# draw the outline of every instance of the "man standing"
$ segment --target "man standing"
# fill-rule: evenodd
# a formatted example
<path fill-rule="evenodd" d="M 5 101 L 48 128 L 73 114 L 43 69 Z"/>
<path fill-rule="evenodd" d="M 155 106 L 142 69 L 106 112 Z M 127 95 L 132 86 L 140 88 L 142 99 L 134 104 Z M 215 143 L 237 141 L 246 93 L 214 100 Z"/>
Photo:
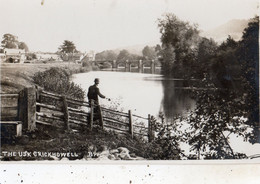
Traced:
<path fill-rule="evenodd" d="M 94 81 L 94 85 L 93 85 L 89 87 L 87 97 L 88 95 L 89 102 L 92 100 L 94 100 L 94 104 L 97 105 L 99 105 L 98 96 L 102 98 L 105 98 L 105 96 L 101 94 L 98 87 L 99 81 L 99 80 L 97 77 Z"/>
<path fill-rule="evenodd" d="M 100 120 L 100 110 L 101 110 L 99 105 L 98 96 L 102 98 L 105 98 L 105 96 L 101 94 L 98 87 L 99 81 L 99 80 L 97 77 L 94 81 L 94 85 L 90 86 L 88 90 L 88 94 L 87 94 L 90 105 L 91 105 L 91 100 L 93 100 L 94 104 L 94 110 L 95 116 L 94 114 L 94 119 L 93 119 L 94 121 L 98 119 Z M 101 125 L 101 120 L 100 123 Z"/>

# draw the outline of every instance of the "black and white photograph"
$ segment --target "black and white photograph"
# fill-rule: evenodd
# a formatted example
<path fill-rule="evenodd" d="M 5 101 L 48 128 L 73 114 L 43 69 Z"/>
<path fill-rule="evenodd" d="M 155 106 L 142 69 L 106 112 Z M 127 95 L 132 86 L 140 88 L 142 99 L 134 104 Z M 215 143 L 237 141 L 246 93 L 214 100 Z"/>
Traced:
<path fill-rule="evenodd" d="M 260 161 L 259 90 L 259 0 L 73 0 L 0 0 L 0 22 L 1 116 L 1 134 L 0 159 L 2 163 L 17 161 L 28 163 L 32 161 L 39 162 L 94 163 L 127 161 L 129 163 L 143 163 L 147 161 L 181 161 L 231 160 Z"/>

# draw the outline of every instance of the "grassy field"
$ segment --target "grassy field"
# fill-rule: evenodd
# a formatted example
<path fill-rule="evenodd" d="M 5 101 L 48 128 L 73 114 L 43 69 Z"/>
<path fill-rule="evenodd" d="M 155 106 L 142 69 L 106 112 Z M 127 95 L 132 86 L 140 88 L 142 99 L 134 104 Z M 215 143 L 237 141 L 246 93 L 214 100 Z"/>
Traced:
<path fill-rule="evenodd" d="M 25 87 L 33 86 L 34 84 L 32 80 L 32 77 L 35 73 L 46 70 L 52 67 L 59 67 L 66 68 L 75 73 L 81 72 L 82 68 L 83 67 L 79 64 L 64 62 L 56 62 L 54 63 L 45 63 L 47 64 L 39 63 L 27 63 L 23 64 L 13 63 L 3 63 L 0 65 L 1 73 L 1 87 L 0 92 L 3 93 L 16 93 L 18 92 Z"/>

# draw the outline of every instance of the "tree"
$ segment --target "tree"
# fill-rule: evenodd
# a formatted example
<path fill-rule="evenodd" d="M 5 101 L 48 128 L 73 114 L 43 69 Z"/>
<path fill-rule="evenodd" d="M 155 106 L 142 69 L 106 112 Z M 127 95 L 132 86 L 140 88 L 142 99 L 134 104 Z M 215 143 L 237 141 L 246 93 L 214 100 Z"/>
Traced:
<path fill-rule="evenodd" d="M 147 156 L 149 159 L 162 160 L 180 160 L 180 159 L 185 157 L 184 153 L 183 155 L 183 150 L 181 150 L 180 145 L 180 143 L 184 141 L 183 137 L 183 133 L 179 130 L 178 131 L 178 126 L 180 126 L 180 124 L 176 122 L 174 123 L 165 123 L 162 116 L 162 122 L 158 122 L 152 115 L 151 120 L 152 128 L 154 131 L 156 135 L 153 141 L 146 144 L 145 148 Z"/>
<path fill-rule="evenodd" d="M 174 70 L 174 64 L 176 60 L 176 57 L 174 49 L 170 44 L 169 46 L 164 48 L 164 49 L 161 50 L 162 57 L 163 59 L 161 60 L 162 66 L 164 73 L 164 74 L 169 75 L 174 75 L 172 74 Z"/>
<path fill-rule="evenodd" d="M 11 34 L 4 34 L 3 37 L 3 39 L 1 43 L 2 43 L 2 47 L 4 48 L 13 49 L 18 48 L 19 43 L 18 40 L 17 36 L 15 36 Z"/>
<path fill-rule="evenodd" d="M 189 126 L 186 130 L 185 136 L 187 137 L 187 141 L 191 147 L 190 150 L 196 152 L 198 160 L 203 154 L 204 158 L 213 159 L 229 159 L 242 158 L 246 156 L 235 152 L 231 146 L 229 142 L 231 136 L 242 136 L 246 141 L 253 135 L 248 131 L 250 126 L 246 125 L 247 118 L 245 118 L 249 112 L 243 107 L 246 101 L 246 96 L 241 96 L 233 91 L 227 90 L 219 90 L 215 91 L 211 90 L 212 91 L 197 91 L 196 98 L 197 103 L 196 108 L 191 114 L 187 120 Z M 203 81 L 206 82 L 208 86 L 209 82 Z"/>
<path fill-rule="evenodd" d="M 26 50 L 24 51 L 27 52 L 29 51 L 27 44 L 26 46 L 26 43 L 22 42 L 19 42 L 18 47 L 20 49 Z"/>
<path fill-rule="evenodd" d="M 194 55 L 198 46 L 199 36 L 199 32 L 196 25 L 191 25 L 187 22 L 182 21 L 178 19 L 175 15 L 171 14 L 166 14 L 163 18 L 159 19 L 159 22 L 158 27 L 160 28 L 162 47 L 163 50 L 169 51 L 169 49 L 164 49 L 172 47 L 174 52 L 175 58 L 174 63 L 172 64 L 161 65 L 165 75 L 172 75 L 176 76 L 177 72 L 173 71 L 170 73 L 165 73 L 166 69 L 165 66 L 172 65 L 177 65 L 171 69 L 174 70 L 179 67 L 183 70 L 181 74 L 187 74 L 188 69 L 184 68 L 187 66 L 193 61 Z M 173 62 L 173 60 L 167 60 L 169 59 L 164 57 L 163 59 L 165 64 L 166 63 Z M 183 76 L 178 76 L 181 77 Z"/>
<path fill-rule="evenodd" d="M 256 127 L 259 126 L 259 16 L 257 16 L 249 22 L 248 27 L 244 30 L 243 34 L 242 39 L 238 44 L 238 48 L 236 54 L 241 65 L 242 69 L 242 82 L 246 91 L 247 97 L 247 101 L 246 105 L 249 112 L 249 122 L 255 126 L 255 135 L 258 136 L 258 142 L 260 142 L 260 137 L 259 132 Z"/>
<path fill-rule="evenodd" d="M 211 71 L 211 67 L 212 63 L 211 59 L 215 56 L 216 56 L 216 52 L 218 47 L 216 42 L 212 39 L 210 39 L 202 37 L 199 42 L 198 47 L 196 61 L 193 66 L 193 72 L 192 76 L 196 77 L 194 78 L 198 78 L 202 79 L 204 77 L 205 73 L 208 73 L 210 76 Z"/>
<path fill-rule="evenodd" d="M 202 155 L 206 158 L 222 159 L 227 158 L 243 158 L 246 156 L 237 152 L 236 154 L 229 143 L 230 136 L 240 136 L 252 142 L 259 141 L 259 132 L 258 128 L 259 118 L 259 99 L 258 92 L 259 88 L 258 69 L 258 61 L 259 57 L 258 53 L 259 45 L 258 41 L 259 27 L 259 19 L 255 17 L 248 25 L 243 34 L 242 40 L 237 43 L 230 37 L 218 47 L 217 55 L 210 59 L 217 65 L 215 66 L 216 80 L 227 81 L 227 75 L 230 75 L 228 68 L 240 73 L 239 83 L 235 83 L 235 86 L 229 86 L 233 82 L 231 74 L 229 81 L 230 81 L 229 85 L 223 86 L 222 89 L 215 85 L 215 81 L 207 79 L 202 80 L 203 86 L 209 88 L 214 88 L 217 90 L 194 91 L 194 96 L 196 99 L 196 108 L 187 119 L 189 127 L 186 131 L 187 142 L 191 145 L 191 150 L 196 152 L 198 159 Z M 238 66 L 238 68 L 234 70 L 234 66 Z"/>
<path fill-rule="evenodd" d="M 122 61 L 128 60 L 130 57 L 130 53 L 126 50 L 124 49 L 123 51 L 122 49 L 117 57 L 117 60 Z"/>
<path fill-rule="evenodd" d="M 224 51 L 228 48 L 236 49 L 238 45 L 238 44 L 229 34 L 228 37 L 226 41 L 222 42 L 223 43 L 219 46 L 219 50 L 224 50 Z"/>
<path fill-rule="evenodd" d="M 142 51 L 143 57 L 146 59 L 155 59 L 156 57 L 156 52 L 154 47 L 145 46 L 143 50 Z"/>
<path fill-rule="evenodd" d="M 78 51 L 77 52 L 76 47 L 72 41 L 65 40 L 61 46 L 60 45 L 59 51 L 63 53 L 77 53 Z"/>

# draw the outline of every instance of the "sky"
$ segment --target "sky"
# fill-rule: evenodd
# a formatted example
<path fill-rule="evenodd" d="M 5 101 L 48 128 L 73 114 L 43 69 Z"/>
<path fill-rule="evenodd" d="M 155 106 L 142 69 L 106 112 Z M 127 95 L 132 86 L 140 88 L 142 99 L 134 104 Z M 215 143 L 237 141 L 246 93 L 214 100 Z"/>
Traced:
<path fill-rule="evenodd" d="M 25 42 L 28 46 L 30 51 L 56 52 L 64 40 L 69 40 L 74 42 L 77 49 L 83 52 L 91 50 L 98 51 L 113 49 L 120 47 L 156 42 L 160 43 L 160 35 L 158 27 L 158 18 L 162 18 L 162 15 L 166 13 L 173 13 L 182 20 L 198 24 L 201 30 L 207 30 L 216 27 L 233 19 L 248 19 L 254 17 L 258 12 L 258 0 L 0 0 L 0 15 L 1 19 L 0 28 L 0 34 L 1 40 L 4 33 L 9 33 L 18 36 L 18 40 Z"/>

